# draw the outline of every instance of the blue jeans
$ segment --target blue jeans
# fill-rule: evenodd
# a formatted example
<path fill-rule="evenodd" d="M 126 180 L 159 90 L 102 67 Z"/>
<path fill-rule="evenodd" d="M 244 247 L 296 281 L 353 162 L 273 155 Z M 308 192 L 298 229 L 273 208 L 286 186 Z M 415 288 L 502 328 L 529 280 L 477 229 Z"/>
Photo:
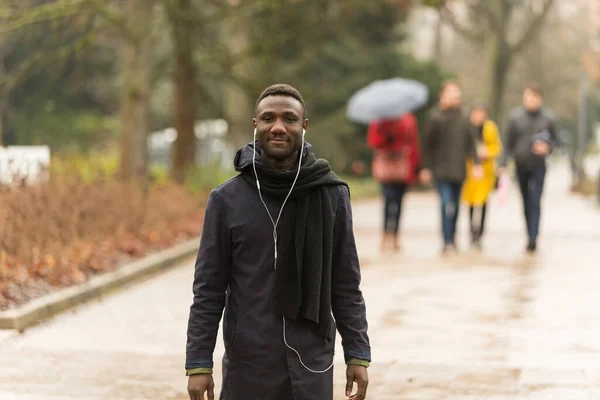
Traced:
<path fill-rule="evenodd" d="M 383 225 L 384 232 L 397 234 L 399 230 L 399 223 L 402 206 L 402 202 L 406 189 L 406 184 L 401 183 L 399 184 L 382 184 L 382 190 L 384 198 L 384 214 Z"/>
<path fill-rule="evenodd" d="M 529 240 L 535 242 L 538 236 L 541 213 L 541 201 L 546 171 L 545 167 L 538 168 L 531 170 L 525 170 L 517 167 L 517 175 L 523 200 L 524 212 Z"/>
<path fill-rule="evenodd" d="M 442 231 L 445 244 L 454 244 L 455 240 L 456 228 L 458 218 L 461 192 L 463 182 L 443 181 L 438 181 L 437 184 L 441 202 Z"/>

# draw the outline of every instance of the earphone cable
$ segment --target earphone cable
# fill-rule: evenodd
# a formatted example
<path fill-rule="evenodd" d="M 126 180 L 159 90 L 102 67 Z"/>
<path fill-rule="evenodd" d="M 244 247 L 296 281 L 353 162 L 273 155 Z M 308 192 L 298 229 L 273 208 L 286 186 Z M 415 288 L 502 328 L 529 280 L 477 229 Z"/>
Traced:
<path fill-rule="evenodd" d="M 292 192 L 298 179 L 301 167 L 302 159 L 303 155 L 305 130 L 303 130 L 302 141 L 298 165 L 298 169 L 294 180 L 289 191 L 282 204 L 276 220 L 274 220 L 262 196 L 255 160 L 257 148 L 253 148 L 253 168 L 256 180 L 258 194 L 263 205 L 273 225 L 274 251 L 274 269 L 277 269 L 277 229 L 284 207 Z M 318 374 L 326 373 L 328 371 L 334 366 L 334 359 L 330 366 L 324 370 L 320 371 L 314 370 L 305 365 L 299 352 L 287 343 L 286 328 L 286 320 L 283 315 L 283 337 L 285 345 L 296 354 L 301 365 L 310 372 Z M 256 146 L 256 128 L 254 131 L 254 146 Z"/>

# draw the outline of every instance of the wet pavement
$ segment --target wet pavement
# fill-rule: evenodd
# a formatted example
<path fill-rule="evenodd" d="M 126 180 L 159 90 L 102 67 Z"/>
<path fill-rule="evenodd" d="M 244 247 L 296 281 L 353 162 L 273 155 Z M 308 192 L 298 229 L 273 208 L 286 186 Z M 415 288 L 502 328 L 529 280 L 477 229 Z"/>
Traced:
<path fill-rule="evenodd" d="M 354 204 L 355 226 L 363 268 L 363 289 L 367 303 L 374 361 L 370 371 L 369 399 L 438 400 L 510 399 L 577 400 L 600 399 L 600 260 L 600 210 L 589 200 L 568 195 L 569 180 L 565 166 L 550 169 L 543 205 L 542 232 L 537 256 L 524 255 L 525 237 L 520 201 L 514 184 L 504 205 L 492 198 L 483 252 L 467 249 L 467 213 L 463 210 L 460 222 L 462 252 L 457 255 L 440 257 L 439 206 L 434 194 L 409 193 L 403 208 L 401 254 L 381 255 L 378 248 L 381 217 L 379 200 Z M 186 378 L 183 370 L 186 326 L 191 295 L 190 288 L 193 271 L 193 259 L 178 268 L 106 298 L 81 307 L 22 334 L 0 331 L 0 399 L 185 399 Z M 336 372 L 336 399 L 343 399 L 344 369 L 339 348 Z M 223 351 L 220 337 L 214 357 L 218 360 Z M 220 383 L 218 366 L 214 378 Z"/>

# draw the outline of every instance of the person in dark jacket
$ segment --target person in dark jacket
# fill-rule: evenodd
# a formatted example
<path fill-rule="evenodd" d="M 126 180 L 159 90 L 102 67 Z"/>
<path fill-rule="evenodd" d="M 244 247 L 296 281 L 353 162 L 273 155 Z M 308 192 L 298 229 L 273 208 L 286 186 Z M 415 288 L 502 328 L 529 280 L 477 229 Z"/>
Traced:
<path fill-rule="evenodd" d="M 514 157 L 519 185 L 523 200 L 523 204 L 528 236 L 527 252 L 535 252 L 537 248 L 537 242 L 541 213 L 541 200 L 546 172 L 546 158 L 551 152 L 553 148 L 560 145 L 560 141 L 556 119 L 550 111 L 543 108 L 543 93 L 537 84 L 532 83 L 523 90 L 523 106 L 516 109 L 511 112 L 505 136 L 505 152 L 501 165 L 505 168 L 509 158 Z"/>
<path fill-rule="evenodd" d="M 456 81 L 447 81 L 443 85 L 440 95 L 439 107 L 429 113 L 424 129 L 422 142 L 423 168 L 420 173 L 421 180 L 426 184 L 435 178 L 441 201 L 441 208 L 442 230 L 444 245 L 443 252 L 457 251 L 455 239 L 462 186 L 466 176 L 466 163 L 468 158 L 472 157 L 474 164 L 472 172 L 474 177 L 479 180 L 482 176 L 482 172 L 477 153 L 474 130 L 468 118 L 461 110 L 461 89 Z"/>
<path fill-rule="evenodd" d="M 361 274 L 353 232 L 349 188 L 331 170 L 326 160 L 316 158 L 304 140 L 307 124 L 304 101 L 298 91 L 291 86 L 279 84 L 266 88 L 256 102 L 255 140 L 236 152 L 234 166 L 240 174 L 211 191 L 207 206 L 202 236 L 196 262 L 187 338 L 186 369 L 189 376 L 188 391 L 192 400 L 214 398 L 213 356 L 220 319 L 224 309 L 223 334 L 225 348 L 220 400 L 286 400 L 333 399 L 333 363 L 336 329 L 341 335 L 347 369 L 346 396 L 358 400 L 365 399 L 368 382 L 367 368 L 371 359 L 365 303 L 360 287 Z M 355 383 L 357 393 L 351 394 Z"/>

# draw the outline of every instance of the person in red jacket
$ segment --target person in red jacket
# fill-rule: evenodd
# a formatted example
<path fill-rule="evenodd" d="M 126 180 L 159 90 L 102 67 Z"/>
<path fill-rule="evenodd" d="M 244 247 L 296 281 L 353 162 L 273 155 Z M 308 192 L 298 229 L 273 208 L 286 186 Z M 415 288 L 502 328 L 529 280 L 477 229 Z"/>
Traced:
<path fill-rule="evenodd" d="M 383 225 L 382 250 L 399 250 L 398 237 L 403 197 L 408 186 L 416 182 L 421 161 L 421 154 L 417 121 L 413 113 L 408 113 L 397 119 L 378 120 L 370 123 L 367 134 L 368 146 L 374 150 L 373 169 L 373 178 L 381 183 L 384 200 L 384 214 Z"/>

